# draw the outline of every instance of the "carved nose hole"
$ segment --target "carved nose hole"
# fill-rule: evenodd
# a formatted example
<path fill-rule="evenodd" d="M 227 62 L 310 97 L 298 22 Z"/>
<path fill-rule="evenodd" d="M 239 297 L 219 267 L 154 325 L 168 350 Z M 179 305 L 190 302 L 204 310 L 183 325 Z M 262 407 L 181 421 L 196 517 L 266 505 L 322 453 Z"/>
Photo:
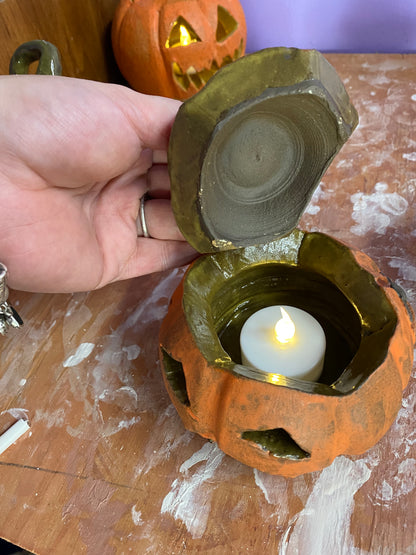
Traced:
<path fill-rule="evenodd" d="M 163 357 L 163 367 L 166 378 L 170 386 L 180 403 L 190 407 L 190 403 L 186 387 L 186 381 L 182 363 L 176 360 L 163 349 L 161 349 Z"/>
<path fill-rule="evenodd" d="M 278 428 L 261 431 L 246 431 L 242 433 L 242 439 L 248 440 L 257 444 L 266 451 L 270 452 L 271 455 L 287 459 L 299 460 L 301 459 L 310 458 L 310 453 L 302 449 L 283 428 Z"/>

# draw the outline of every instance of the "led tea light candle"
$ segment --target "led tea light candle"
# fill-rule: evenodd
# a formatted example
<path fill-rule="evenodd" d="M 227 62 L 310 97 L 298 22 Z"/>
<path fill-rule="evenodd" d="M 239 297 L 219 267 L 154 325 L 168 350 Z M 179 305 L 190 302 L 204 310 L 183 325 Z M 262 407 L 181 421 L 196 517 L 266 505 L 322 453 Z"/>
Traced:
<path fill-rule="evenodd" d="M 314 381 L 318 380 L 322 372 L 325 353 L 326 341 L 324 332 L 318 321 L 305 311 L 295 307 L 287 306 L 269 306 L 258 311 L 248 318 L 241 330 L 240 340 L 242 363 L 266 373 L 279 374 L 292 378 Z"/>

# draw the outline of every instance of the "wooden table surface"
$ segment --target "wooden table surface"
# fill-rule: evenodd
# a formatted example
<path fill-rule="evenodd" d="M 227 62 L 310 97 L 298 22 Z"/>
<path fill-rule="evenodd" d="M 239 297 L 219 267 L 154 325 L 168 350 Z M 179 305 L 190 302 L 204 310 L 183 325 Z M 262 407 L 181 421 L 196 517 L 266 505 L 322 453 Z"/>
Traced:
<path fill-rule="evenodd" d="M 11 298 L 25 320 L 25 327 L 3 338 L 0 356 L 0 433 L 21 415 L 30 419 L 31 430 L 0 456 L 0 535 L 38 554 L 119 554 L 204 553 L 215 554 L 266 553 L 320 555 L 354 554 L 410 555 L 416 553 L 416 447 L 415 414 L 416 380 L 412 377 L 405 392 L 402 407 L 392 428 L 376 446 L 360 457 L 340 456 L 325 470 L 293 479 L 267 475 L 245 466 L 223 454 L 216 445 L 185 431 L 164 389 L 158 357 L 158 331 L 170 297 L 184 273 L 182 269 L 115 284 L 95 292 L 70 295 L 51 295 L 11 292 Z M 338 71 L 360 115 L 360 125 L 330 167 L 302 219 L 300 228 L 323 231 L 363 250 L 375 260 L 384 272 L 405 289 L 412 305 L 416 306 L 416 129 L 416 55 L 327 55 Z"/>

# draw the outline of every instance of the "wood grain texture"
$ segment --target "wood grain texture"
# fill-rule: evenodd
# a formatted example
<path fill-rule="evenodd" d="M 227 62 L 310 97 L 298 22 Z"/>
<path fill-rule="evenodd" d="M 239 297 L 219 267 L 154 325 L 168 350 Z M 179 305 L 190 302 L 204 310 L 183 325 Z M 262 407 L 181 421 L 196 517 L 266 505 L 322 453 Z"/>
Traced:
<path fill-rule="evenodd" d="M 57 46 L 61 54 L 63 65 L 63 74 L 67 76 L 85 78 L 100 81 L 120 81 L 120 76 L 112 54 L 110 35 L 110 27 L 117 1 L 116 0 L 3 0 L 0 4 L 0 36 L 2 47 L 0 53 L 0 74 L 8 74 L 9 61 L 15 49 L 22 43 L 30 40 L 39 39 L 47 40 Z"/>
<path fill-rule="evenodd" d="M 291 479 L 261 473 L 226 457 L 214 444 L 184 430 L 164 388 L 158 360 L 158 332 L 171 295 L 183 275 L 182 269 L 111 285 L 99 291 L 73 295 L 48 295 L 11 292 L 11 298 L 25 320 L 24 328 L 3 338 L 0 356 L 0 433 L 22 414 L 30 418 L 31 430 L 0 456 L 0 535 L 41 555 L 149 553 L 208 553 L 212 555 L 255 553 L 342 555 L 412 554 L 416 552 L 416 435 L 414 429 L 416 381 L 413 375 L 404 394 L 402 407 L 393 426 L 382 440 L 363 456 L 340 456 L 325 470 Z M 404 288 L 414 309 L 416 305 L 415 199 L 416 195 L 416 55 L 338 55 L 327 55 L 343 79 L 360 116 L 360 124 L 325 175 L 301 222 L 301 228 L 326 232 L 369 254 L 384 272 Z M 78 67 L 87 68 L 86 59 L 79 53 Z M 14 2 L 15 10 L 25 3 Z M 7 9 L 8 0 L 0 8 Z"/>

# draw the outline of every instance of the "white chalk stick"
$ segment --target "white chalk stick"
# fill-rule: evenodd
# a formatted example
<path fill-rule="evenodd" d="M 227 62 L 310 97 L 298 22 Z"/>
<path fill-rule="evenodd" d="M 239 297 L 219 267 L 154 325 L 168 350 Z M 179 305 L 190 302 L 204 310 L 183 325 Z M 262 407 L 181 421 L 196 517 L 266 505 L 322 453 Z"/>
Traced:
<path fill-rule="evenodd" d="M 27 420 L 21 419 L 17 421 L 8 429 L 0 436 L 0 454 L 2 453 L 9 447 L 27 431 L 30 427 Z"/>

